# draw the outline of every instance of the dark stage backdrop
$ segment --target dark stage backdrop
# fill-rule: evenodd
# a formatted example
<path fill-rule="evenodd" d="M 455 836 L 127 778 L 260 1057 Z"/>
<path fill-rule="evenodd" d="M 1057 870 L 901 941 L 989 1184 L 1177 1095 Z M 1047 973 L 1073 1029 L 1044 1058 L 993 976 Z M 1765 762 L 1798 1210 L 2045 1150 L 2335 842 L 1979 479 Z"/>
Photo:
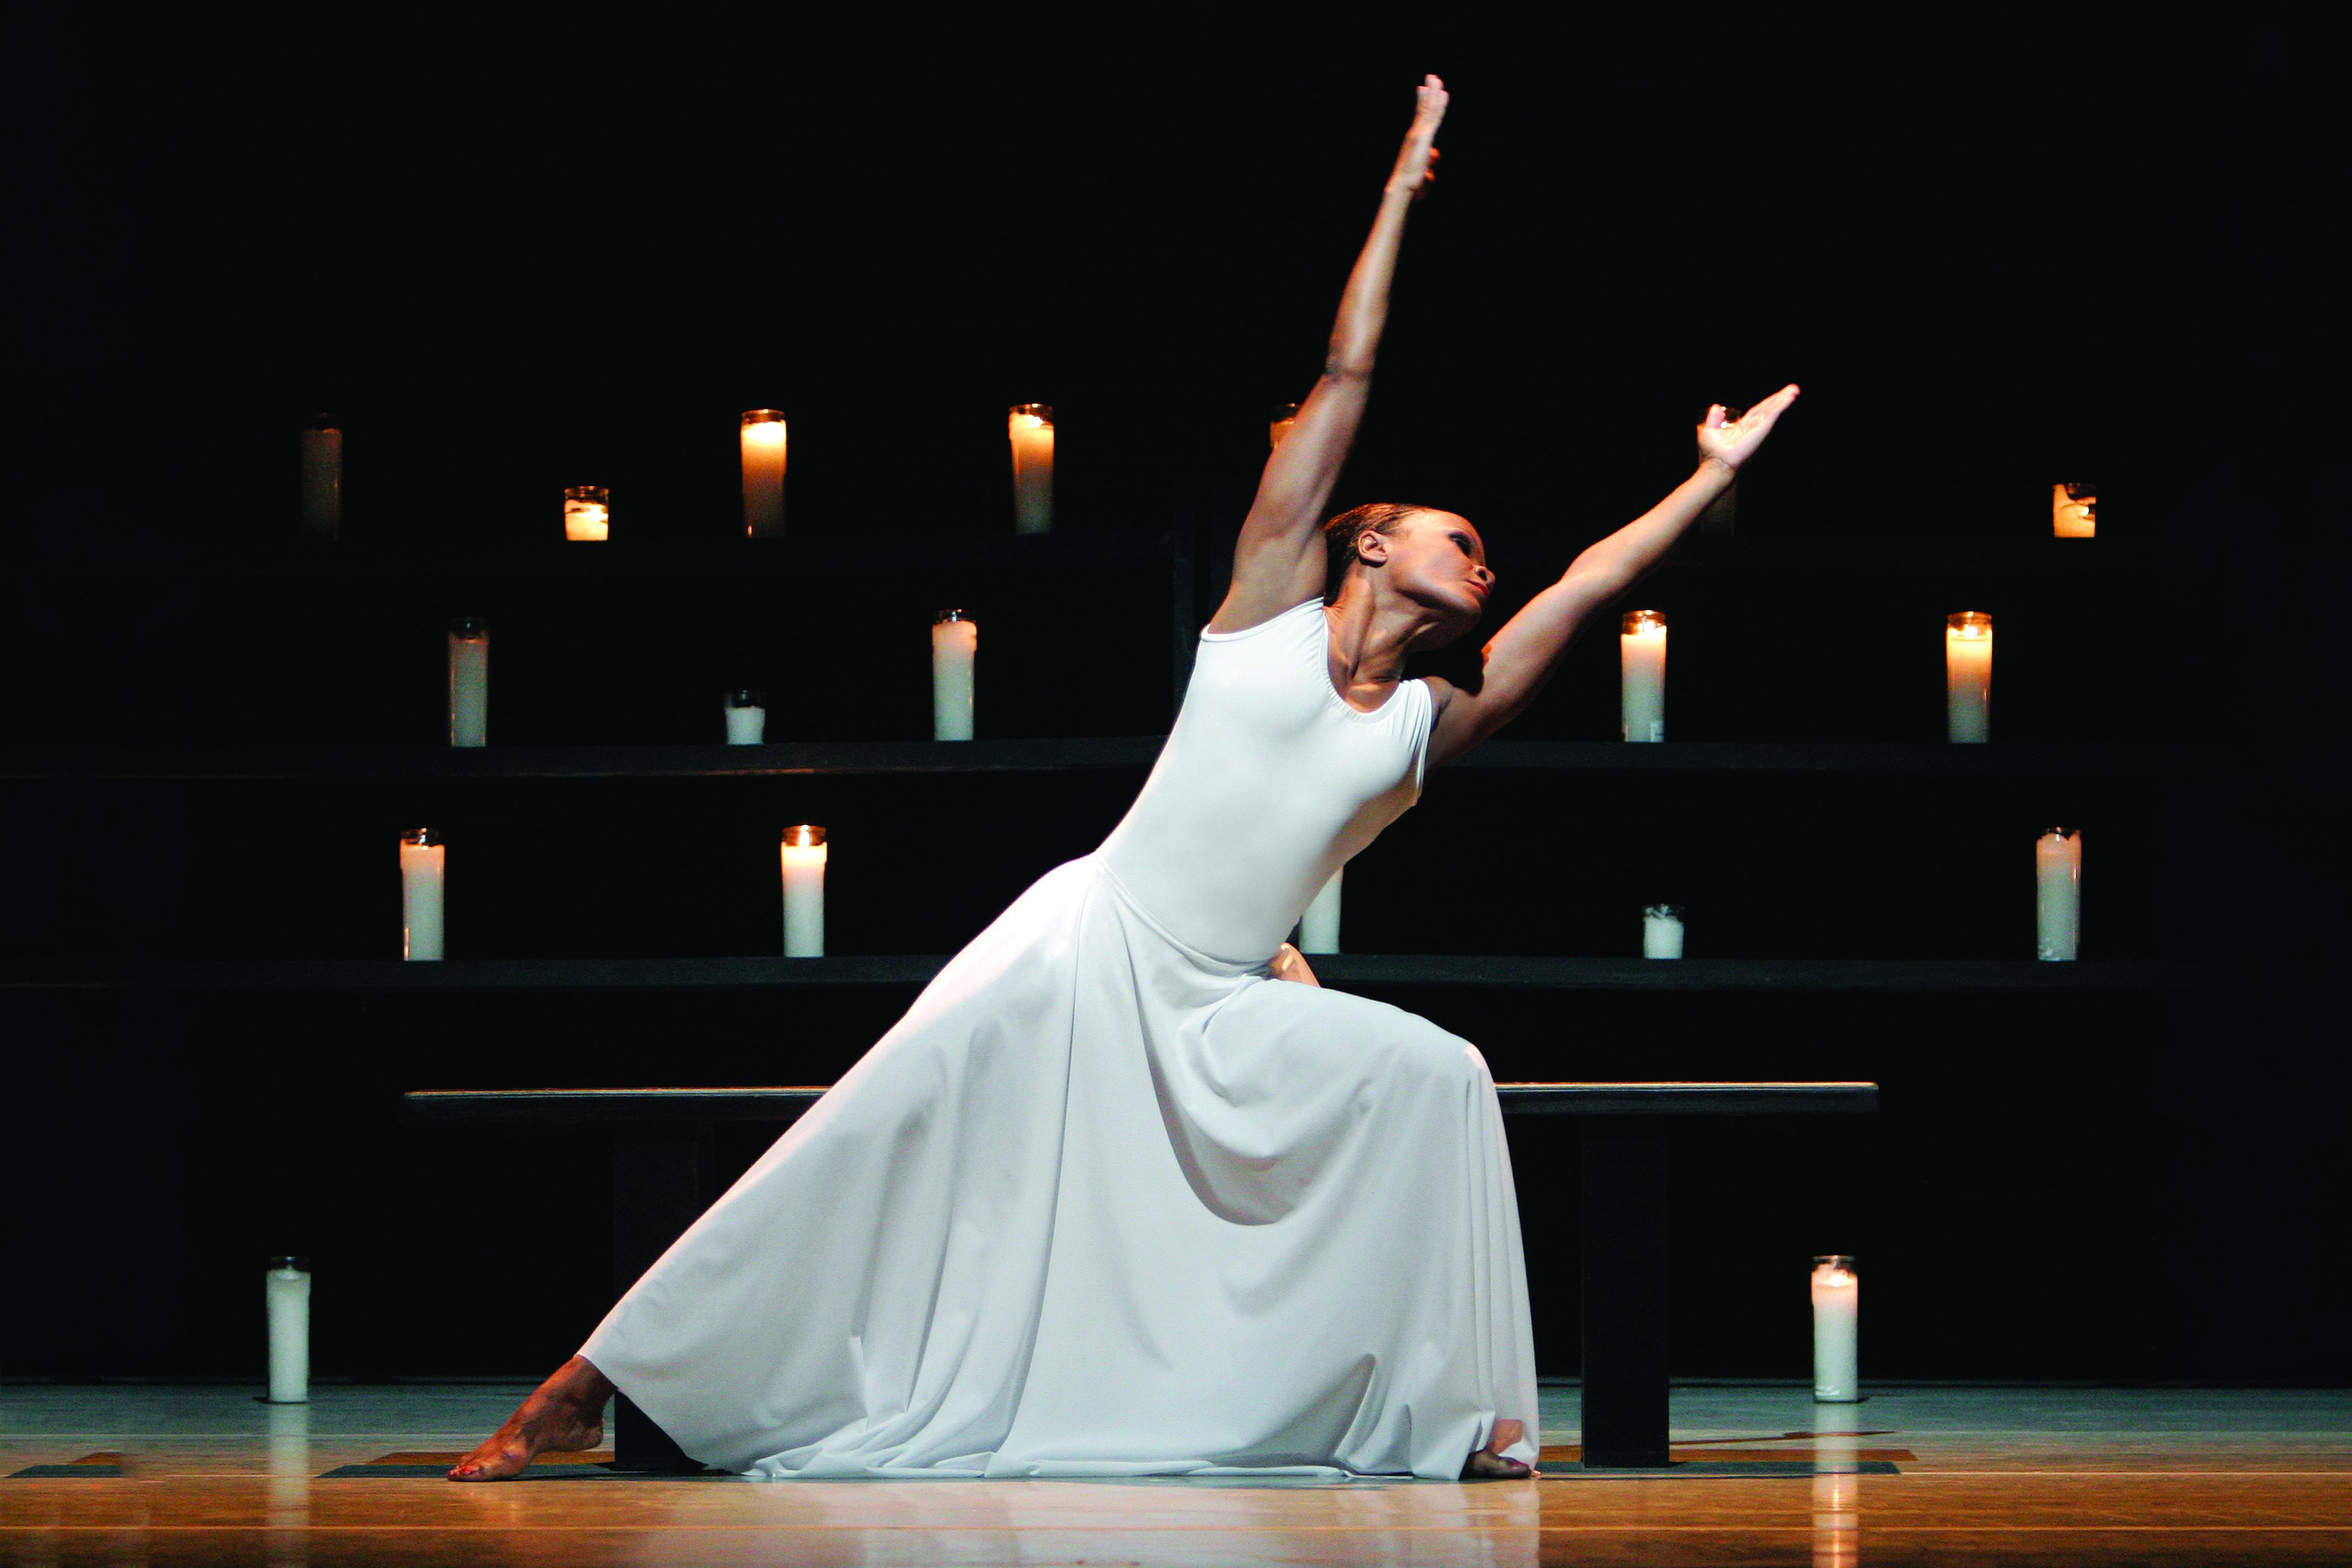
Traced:
<path fill-rule="evenodd" d="M 1677 739 L 1933 740 L 1939 617 L 1989 607 L 2002 629 L 2002 738 L 2190 743 L 2203 772 L 2122 784 L 1450 773 L 1349 873 L 1347 944 L 1357 952 L 1625 953 L 1662 883 L 1694 909 L 1693 952 L 1773 957 L 1999 957 L 2030 952 L 2022 844 L 2053 816 L 2086 824 L 2086 957 L 2328 963 L 2343 940 L 2344 831 L 2326 748 L 2341 711 L 2336 408 L 2341 295 L 2303 288 L 2330 190 L 2314 37 L 2280 25 L 2153 31 L 2146 13 L 1986 27 L 1906 16 L 1822 25 L 1701 12 L 1515 22 L 1058 11 L 817 25 L 807 7 L 467 10 L 356 5 L 281 21 L 17 6 L 2 45 L 11 420 L 1 616 L 12 747 L 436 744 L 440 619 L 486 597 L 500 633 L 500 738 L 573 744 L 709 741 L 722 681 L 776 689 L 775 739 L 922 737 L 924 625 L 959 600 L 988 625 L 984 734 L 1148 735 L 1171 718 L 1167 569 L 1131 563 L 1023 579 L 925 559 L 940 536 L 1007 533 L 1005 405 L 1056 406 L 1062 531 L 1171 533 L 1190 545 L 1205 622 L 1264 449 L 1266 406 L 1302 395 L 1423 69 L 1453 87 L 1441 181 L 1412 221 L 1370 419 L 1334 506 L 1391 498 L 1461 510 L 1489 535 L 1504 618 L 1575 553 L 1683 477 L 1699 410 L 1801 380 L 1806 395 L 1742 484 L 1739 546 L 1816 569 L 1667 570 L 1638 595 L 1675 615 Z M 2342 998 L 2244 986 L 2207 999 L 1383 993 L 1478 1043 L 1502 1078 L 1867 1076 L 1886 1087 L 1875 1125 L 1688 1140 L 1676 1157 L 1676 1373 L 1802 1376 L 1809 1255 L 1856 1250 L 1874 1286 L 1864 1371 L 1877 1376 L 2342 1381 Z M 884 990 L 378 999 L 61 992 L 2 988 L 5 1375 L 257 1374 L 261 1257 L 313 1255 L 320 1375 L 540 1373 L 571 1352 L 607 1301 L 604 1152 L 591 1136 L 419 1131 L 396 1120 L 409 1087 L 822 1081 L 846 1067 L 910 999 Z M 832 825 L 831 951 L 945 953 L 1118 819 L 1140 770 L 1006 779 L 99 785 L 20 764 L 0 786 L 14 841 L 0 891 L 0 963 L 20 982 L 77 959 L 384 957 L 397 941 L 391 835 L 429 814 L 462 846 L 452 949 L 482 957 L 772 952 L 776 826 Z M 1573 1147 L 1537 1124 L 1513 1132 L 1546 1373 L 1575 1370 Z M 838 548 L 734 572 L 736 413 L 767 404 L 791 416 L 791 534 Z M 349 572 L 296 536 L 293 429 L 314 406 L 345 417 Z M 1596 740 L 1614 733 L 1612 638 L 1580 644 L 1518 734 Z M 591 573 L 482 552 L 551 538 L 562 485 L 612 487 L 619 565 Z M 2100 480 L 2108 512 L 2088 571 L 2014 567 L 2044 536 L 2051 480 Z"/>

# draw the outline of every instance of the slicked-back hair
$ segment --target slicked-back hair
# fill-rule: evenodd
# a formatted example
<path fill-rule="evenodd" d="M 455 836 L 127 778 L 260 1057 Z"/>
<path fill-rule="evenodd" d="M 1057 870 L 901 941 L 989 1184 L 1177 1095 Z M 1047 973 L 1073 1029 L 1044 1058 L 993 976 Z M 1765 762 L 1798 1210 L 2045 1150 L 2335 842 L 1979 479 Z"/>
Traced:
<path fill-rule="evenodd" d="M 1365 531 L 1391 535 L 1410 517 L 1433 509 L 1420 505 L 1397 503 L 1370 503 L 1349 510 L 1328 521 L 1321 529 L 1327 547 L 1327 584 L 1324 598 L 1326 605 L 1336 602 L 1349 565 L 1356 559 L 1358 538 Z"/>

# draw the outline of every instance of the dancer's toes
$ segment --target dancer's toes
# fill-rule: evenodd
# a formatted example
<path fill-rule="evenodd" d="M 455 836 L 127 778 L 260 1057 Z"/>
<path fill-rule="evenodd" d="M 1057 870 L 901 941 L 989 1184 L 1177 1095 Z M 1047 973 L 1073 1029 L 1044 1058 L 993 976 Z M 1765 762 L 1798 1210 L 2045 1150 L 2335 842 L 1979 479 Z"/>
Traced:
<path fill-rule="evenodd" d="M 1482 1449 L 1472 1454 L 1463 1471 L 1462 1479 L 1528 1479 L 1535 1473 L 1527 1462 Z"/>

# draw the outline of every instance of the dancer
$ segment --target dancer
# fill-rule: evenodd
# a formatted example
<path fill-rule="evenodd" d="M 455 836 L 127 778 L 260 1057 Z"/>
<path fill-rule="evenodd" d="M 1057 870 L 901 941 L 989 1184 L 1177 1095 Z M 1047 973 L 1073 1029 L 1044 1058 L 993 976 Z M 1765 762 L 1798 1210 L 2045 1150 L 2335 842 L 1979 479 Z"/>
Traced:
<path fill-rule="evenodd" d="M 1462 754 L 1530 701 L 1582 622 L 1653 563 L 1721 489 L 1797 394 L 1790 385 L 1735 423 L 1715 406 L 1700 428 L 1701 469 L 1649 513 L 1589 549 L 1487 644 L 1480 690 L 1400 677 L 1407 652 L 1446 646 L 1476 626 L 1495 583 L 1475 529 L 1456 514 L 1410 506 L 1365 506 L 1318 525 L 1361 418 L 1407 208 L 1427 183 L 1447 93 L 1431 76 L 1342 300 L 1325 371 L 1268 466 L 1237 543 L 1232 588 L 1205 630 L 1174 729 L 1134 805 L 1097 850 L 1048 870 L 944 967 L 899 1021 L 636 1281 L 570 1361 L 449 1474 L 456 1480 L 511 1477 L 539 1450 L 593 1447 L 616 1386 L 698 1460 L 755 1477 L 1145 1475 L 1255 1471 L 1517 1479 L 1533 1473 L 1537 1389 L 1519 1226 L 1498 1103 L 1485 1060 L 1472 1044 L 1393 1005 L 1322 988 L 1285 936 L 1327 879 L 1418 798 L 1427 766 Z"/>

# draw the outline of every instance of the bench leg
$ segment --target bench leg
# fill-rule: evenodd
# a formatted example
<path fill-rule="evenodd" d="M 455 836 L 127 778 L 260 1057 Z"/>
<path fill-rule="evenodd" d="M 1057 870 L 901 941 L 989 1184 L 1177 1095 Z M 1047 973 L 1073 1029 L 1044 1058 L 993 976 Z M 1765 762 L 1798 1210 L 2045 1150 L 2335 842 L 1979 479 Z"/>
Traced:
<path fill-rule="evenodd" d="M 620 1127 L 616 1131 L 613 1165 L 614 1289 L 625 1293 L 715 1197 L 715 1159 L 712 1124 L 690 1121 Z M 616 1469 L 698 1473 L 704 1467 L 680 1450 L 673 1439 L 622 1394 L 614 1398 L 614 1442 Z"/>
<path fill-rule="evenodd" d="M 1587 1468 L 1664 1468 L 1668 1462 L 1669 1402 L 1667 1370 L 1668 1171 L 1664 1134 L 1594 1133 L 1582 1145 L 1581 1239 L 1582 1352 L 1581 1419 L 1582 1465 Z"/>

